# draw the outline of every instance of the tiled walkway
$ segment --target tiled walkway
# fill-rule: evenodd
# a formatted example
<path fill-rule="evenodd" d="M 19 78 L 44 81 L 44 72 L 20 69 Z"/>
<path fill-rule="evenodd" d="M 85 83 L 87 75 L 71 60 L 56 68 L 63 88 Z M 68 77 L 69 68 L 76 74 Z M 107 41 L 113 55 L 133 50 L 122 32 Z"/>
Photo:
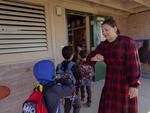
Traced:
<path fill-rule="evenodd" d="M 142 76 L 141 81 L 141 86 L 139 88 L 139 113 L 150 113 L 150 79 L 148 78 L 143 78 Z M 98 81 L 100 82 L 95 82 L 92 86 L 93 93 L 92 98 L 92 103 L 91 107 L 87 108 L 89 107 L 86 107 L 85 103 L 82 103 L 82 105 L 81 112 L 79 113 L 97 113 L 98 109 L 99 99 L 100 99 L 100 95 L 104 81 Z M 63 109 L 62 112 L 63 113 Z"/>
<path fill-rule="evenodd" d="M 150 113 L 150 78 L 141 78 L 141 85 L 139 89 L 139 113 Z"/>

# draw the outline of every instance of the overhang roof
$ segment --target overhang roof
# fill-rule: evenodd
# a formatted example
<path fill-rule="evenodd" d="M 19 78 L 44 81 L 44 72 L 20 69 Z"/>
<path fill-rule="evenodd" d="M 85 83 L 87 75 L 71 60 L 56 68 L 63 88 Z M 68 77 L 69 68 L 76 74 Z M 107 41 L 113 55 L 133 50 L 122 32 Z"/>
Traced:
<path fill-rule="evenodd" d="M 115 10 L 121 13 L 126 15 L 126 16 L 139 13 L 144 12 L 150 11 L 150 0 L 82 0 L 85 2 L 90 3 L 98 7 L 105 7 L 109 8 L 115 12 Z"/>

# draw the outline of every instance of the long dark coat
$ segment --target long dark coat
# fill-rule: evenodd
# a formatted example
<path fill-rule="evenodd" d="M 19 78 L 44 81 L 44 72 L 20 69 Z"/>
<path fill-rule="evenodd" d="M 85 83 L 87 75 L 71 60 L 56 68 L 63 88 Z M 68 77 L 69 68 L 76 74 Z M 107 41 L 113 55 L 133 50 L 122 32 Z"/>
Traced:
<path fill-rule="evenodd" d="M 137 109 L 137 97 L 130 99 L 129 98 L 128 91 L 129 93 L 129 87 L 138 87 L 139 83 L 140 71 L 140 63 L 138 54 L 138 50 L 136 49 L 135 42 L 131 39 L 127 37 L 123 36 L 118 36 L 116 40 L 110 44 L 107 40 L 103 42 L 97 47 L 95 51 L 91 52 L 92 53 L 88 56 L 87 60 L 90 60 L 94 55 L 99 54 L 103 55 L 105 60 L 104 60 L 107 65 L 105 83 L 102 92 L 101 98 L 100 100 L 98 113 L 138 113 Z"/>

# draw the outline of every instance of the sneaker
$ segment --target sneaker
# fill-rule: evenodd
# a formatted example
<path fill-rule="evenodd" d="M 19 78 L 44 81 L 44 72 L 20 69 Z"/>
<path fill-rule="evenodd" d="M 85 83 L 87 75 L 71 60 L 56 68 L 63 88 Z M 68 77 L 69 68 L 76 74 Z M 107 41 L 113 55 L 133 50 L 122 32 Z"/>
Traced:
<path fill-rule="evenodd" d="M 81 98 L 81 101 L 84 101 L 84 98 Z"/>
<path fill-rule="evenodd" d="M 87 106 L 90 107 L 91 105 L 91 103 L 89 102 L 87 102 Z"/>

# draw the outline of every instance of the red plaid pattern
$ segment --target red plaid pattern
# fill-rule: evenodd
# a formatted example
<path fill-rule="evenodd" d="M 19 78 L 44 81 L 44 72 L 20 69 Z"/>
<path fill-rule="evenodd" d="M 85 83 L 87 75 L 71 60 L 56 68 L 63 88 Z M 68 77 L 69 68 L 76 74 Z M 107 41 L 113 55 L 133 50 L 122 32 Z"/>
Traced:
<path fill-rule="evenodd" d="M 138 87 L 139 83 L 140 71 L 140 63 L 138 54 L 137 49 L 133 40 L 127 37 L 123 36 L 118 36 L 116 40 L 114 42 L 110 43 L 107 41 L 102 42 L 96 49 L 95 51 L 91 52 L 87 59 L 89 62 L 91 58 L 97 54 L 100 54 L 104 56 L 105 63 L 107 64 L 107 74 L 105 79 L 105 83 L 103 88 L 99 106 L 99 110 L 98 113 L 137 113 L 137 98 L 129 99 L 128 90 L 129 92 L 129 87 Z"/>

